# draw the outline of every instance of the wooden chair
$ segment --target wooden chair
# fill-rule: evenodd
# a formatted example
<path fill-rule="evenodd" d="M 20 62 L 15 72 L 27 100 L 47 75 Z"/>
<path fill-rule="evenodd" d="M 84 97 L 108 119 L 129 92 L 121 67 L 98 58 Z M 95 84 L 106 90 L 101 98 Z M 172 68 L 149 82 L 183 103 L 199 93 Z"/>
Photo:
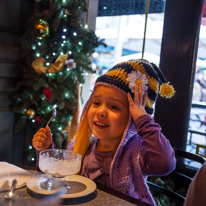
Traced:
<path fill-rule="evenodd" d="M 187 159 L 191 162 L 196 162 L 200 164 L 200 167 L 206 160 L 204 157 L 203 157 L 197 154 L 195 154 L 174 148 L 175 152 L 175 156 L 177 160 L 176 168 L 174 172 L 178 172 L 179 173 L 187 176 L 193 178 L 198 170 L 198 168 L 196 168 L 193 166 L 187 165 L 184 160 Z"/>
<path fill-rule="evenodd" d="M 199 155 L 188 152 L 182 150 L 176 149 L 178 148 L 173 148 L 175 151 L 175 155 L 176 157 L 180 157 L 189 159 L 193 161 L 200 162 L 198 163 L 204 164 L 204 163 L 206 160 L 205 158 Z"/>
<path fill-rule="evenodd" d="M 153 195 L 159 196 L 160 194 L 165 195 L 170 198 L 170 199 L 176 203 L 175 205 L 182 205 L 185 200 L 186 194 L 193 177 L 195 174 L 195 170 L 194 173 L 189 173 L 188 170 L 189 170 L 188 166 L 184 164 L 184 158 L 189 159 L 189 160 L 198 162 L 202 165 L 205 161 L 205 158 L 199 155 L 180 150 L 176 148 L 174 148 L 177 161 L 177 166 L 175 170 L 168 175 L 164 177 L 149 177 L 147 183 Z M 151 182 L 152 178 L 160 178 L 164 183 L 170 181 L 174 183 L 175 187 L 173 188 L 167 187 L 167 185 L 159 185 L 154 183 L 156 182 Z M 180 193 L 176 192 L 180 190 Z"/>
<path fill-rule="evenodd" d="M 155 196 L 155 194 L 159 193 L 159 194 L 168 196 L 171 200 L 171 202 L 175 201 L 175 205 L 180 206 L 182 206 L 185 200 L 185 197 L 173 191 L 169 190 L 168 189 L 156 184 L 149 181 L 147 181 L 147 185 L 148 185 L 151 192 L 152 192 L 153 196 Z"/>

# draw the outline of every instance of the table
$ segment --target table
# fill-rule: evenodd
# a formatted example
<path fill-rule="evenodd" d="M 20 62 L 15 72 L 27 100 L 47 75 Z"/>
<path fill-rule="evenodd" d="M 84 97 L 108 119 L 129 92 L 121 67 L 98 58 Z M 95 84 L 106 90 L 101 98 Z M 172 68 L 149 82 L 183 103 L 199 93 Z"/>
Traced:
<path fill-rule="evenodd" d="M 110 188 L 105 187 L 101 185 L 97 184 L 97 188 L 95 192 L 86 196 L 77 198 L 67 199 L 62 199 L 57 195 L 47 196 L 35 194 L 25 186 L 21 188 L 15 190 L 14 195 L 15 193 L 15 199 L 13 200 L 7 200 L 3 197 L 9 192 L 1 192 L 0 195 L 0 205 L 3 206 L 49 206 L 66 205 L 70 205 L 77 206 L 75 205 L 88 206 L 103 206 L 101 205 L 108 206 L 132 206 L 136 205 L 141 206 L 148 206 L 150 205 L 133 198 L 132 198 L 126 195 L 116 191 Z M 35 175 L 42 174 L 38 169 L 30 167 L 22 167 L 21 165 L 21 168 L 25 169 Z"/>

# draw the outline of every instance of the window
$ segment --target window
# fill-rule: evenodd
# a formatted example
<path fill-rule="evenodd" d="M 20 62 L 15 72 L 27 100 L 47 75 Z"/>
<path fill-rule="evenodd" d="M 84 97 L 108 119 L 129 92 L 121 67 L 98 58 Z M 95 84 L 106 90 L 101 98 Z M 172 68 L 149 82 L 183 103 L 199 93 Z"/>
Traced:
<path fill-rule="evenodd" d="M 145 14 L 146 12 L 146 6 L 147 1 L 106 1 L 99 1 L 99 7 L 98 16 L 96 19 L 96 27 L 95 32 L 98 37 L 105 40 L 107 47 L 101 46 L 96 49 L 93 55 L 94 60 L 93 63 L 93 69 L 97 72 L 92 75 L 90 83 L 90 90 L 92 90 L 96 79 L 98 76 L 104 73 L 109 69 L 113 67 L 116 63 L 127 60 L 137 58 L 144 58 L 158 65 L 160 60 L 160 56 L 162 35 L 164 19 L 164 11 L 165 1 L 150 1 L 149 10 L 149 15 Z"/>
<path fill-rule="evenodd" d="M 206 157 L 206 102 L 206 0 L 203 5 L 202 19 L 200 28 L 199 43 L 198 51 L 197 56 L 196 69 L 193 89 L 192 104 L 190 115 L 189 129 L 188 134 L 187 151 L 194 153 L 196 153 L 205 157 Z"/>

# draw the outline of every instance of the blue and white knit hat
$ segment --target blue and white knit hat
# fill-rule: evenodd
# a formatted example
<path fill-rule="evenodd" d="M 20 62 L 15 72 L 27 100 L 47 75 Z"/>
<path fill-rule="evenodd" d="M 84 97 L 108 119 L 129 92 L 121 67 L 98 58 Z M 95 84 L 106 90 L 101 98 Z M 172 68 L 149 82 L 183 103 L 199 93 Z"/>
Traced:
<path fill-rule="evenodd" d="M 162 96 L 166 98 L 170 98 L 174 95 L 175 91 L 173 87 L 167 83 L 165 78 L 160 69 L 154 64 L 150 63 L 146 60 L 142 59 L 135 59 L 124 62 L 119 63 L 111 69 L 97 79 L 95 85 L 104 84 L 112 85 L 116 87 L 126 93 L 130 93 L 133 99 L 134 93 L 134 86 L 142 84 L 143 86 L 143 90 L 148 92 L 148 97 L 146 101 L 146 105 L 145 109 L 148 114 L 153 114 L 153 106 L 157 98 L 158 93 Z M 161 81 L 162 85 L 158 88 Z"/>

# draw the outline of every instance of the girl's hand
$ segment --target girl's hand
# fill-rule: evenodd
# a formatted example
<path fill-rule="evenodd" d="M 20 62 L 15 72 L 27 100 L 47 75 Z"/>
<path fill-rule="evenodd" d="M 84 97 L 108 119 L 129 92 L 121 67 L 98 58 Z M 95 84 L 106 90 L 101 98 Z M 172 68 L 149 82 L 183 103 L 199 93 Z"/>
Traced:
<path fill-rule="evenodd" d="M 33 137 L 32 142 L 33 147 L 37 150 L 40 151 L 47 149 L 51 146 L 52 142 L 52 137 L 51 132 L 48 126 L 45 127 L 47 128 L 42 128 L 37 131 Z"/>
<path fill-rule="evenodd" d="M 135 90 L 134 95 L 134 100 L 132 100 L 132 98 L 130 94 L 131 93 L 127 93 L 128 100 L 129 104 L 129 109 L 132 116 L 135 121 L 136 121 L 137 118 L 145 114 L 147 114 L 145 110 L 146 101 L 147 97 L 147 92 L 143 93 L 145 94 L 143 96 L 142 85 L 139 85 L 139 87 L 136 85 L 134 89 Z"/>

